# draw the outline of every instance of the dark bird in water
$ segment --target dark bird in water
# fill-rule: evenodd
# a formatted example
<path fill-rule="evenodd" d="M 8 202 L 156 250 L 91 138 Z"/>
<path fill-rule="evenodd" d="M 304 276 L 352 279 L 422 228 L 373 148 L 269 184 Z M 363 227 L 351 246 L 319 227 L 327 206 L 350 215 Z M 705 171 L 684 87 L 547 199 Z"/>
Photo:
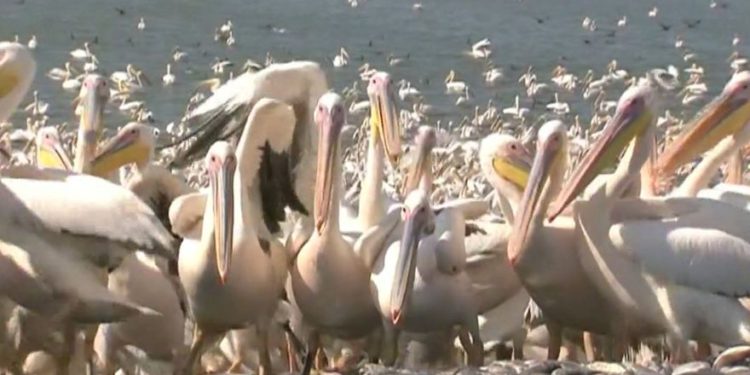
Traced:
<path fill-rule="evenodd" d="M 702 21 L 702 20 L 699 19 L 691 20 L 684 19 L 683 22 L 687 27 L 687 28 L 691 29 L 696 27 L 699 26 Z"/>
<path fill-rule="evenodd" d="M 126 13 L 126 11 L 125 10 L 121 8 L 115 7 L 115 9 L 118 13 L 120 16 L 124 16 Z"/>
<path fill-rule="evenodd" d="M 659 26 L 661 27 L 663 31 L 667 31 L 671 29 L 672 26 L 659 22 Z"/>

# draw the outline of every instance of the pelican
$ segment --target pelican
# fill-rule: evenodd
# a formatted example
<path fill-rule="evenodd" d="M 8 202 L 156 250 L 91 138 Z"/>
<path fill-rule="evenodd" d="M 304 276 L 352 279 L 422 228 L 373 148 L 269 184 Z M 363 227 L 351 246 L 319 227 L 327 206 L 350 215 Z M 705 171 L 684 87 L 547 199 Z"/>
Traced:
<path fill-rule="evenodd" d="M 516 118 L 523 118 L 529 113 L 529 109 L 524 107 L 520 107 L 520 99 L 518 95 L 516 95 L 515 100 L 515 106 L 502 109 L 503 114 L 510 115 Z"/>
<path fill-rule="evenodd" d="M 400 217 L 397 210 L 392 211 L 376 229 L 364 233 L 355 243 L 355 250 L 366 255 L 368 265 L 372 270 L 370 288 L 386 327 L 386 347 L 395 348 L 400 331 L 425 333 L 450 329 L 456 325 L 461 327 L 461 338 L 468 355 L 468 363 L 473 366 L 480 366 L 484 354 L 477 321 L 477 306 L 471 287 L 471 281 L 465 271 L 466 258 L 464 246 L 465 219 L 460 208 L 447 206 L 433 209 L 428 201 L 432 183 L 431 153 L 436 141 L 434 130 L 428 127 L 421 127 L 417 137 L 417 155 L 415 164 L 407 178 L 405 189 L 408 194 Z M 391 363 L 395 358 L 386 358 L 386 363 Z"/>
<path fill-rule="evenodd" d="M 167 64 L 166 67 L 166 72 L 162 78 L 163 85 L 165 86 L 169 86 L 175 83 L 175 76 L 171 71 L 171 64 Z"/>
<path fill-rule="evenodd" d="M 210 197 L 206 197 L 200 240 L 183 240 L 179 260 L 179 275 L 184 286 L 196 325 L 190 352 L 184 371 L 192 374 L 204 350 L 228 330 L 249 324 L 254 325 L 262 342 L 260 373 L 271 372 L 267 341 L 268 327 L 284 288 L 289 260 L 287 250 L 269 233 L 262 214 L 262 194 L 266 194 L 256 182 L 263 171 L 261 165 L 267 153 L 288 151 L 292 146 L 296 123 L 293 108 L 278 100 L 263 98 L 254 105 L 238 143 L 237 151 L 228 142 L 220 141 L 211 146 L 205 160 L 210 182 Z M 182 213 L 176 211 L 172 225 L 179 226 Z"/>
<path fill-rule="evenodd" d="M 79 173 L 91 173 L 90 164 L 96 153 L 97 144 L 102 131 L 103 124 L 104 108 L 109 98 L 109 91 L 106 79 L 99 75 L 89 75 L 85 78 L 79 94 L 78 101 L 82 108 L 79 125 L 76 149 L 73 166 L 75 171 Z"/>
<path fill-rule="evenodd" d="M 402 79 L 399 83 L 398 95 L 401 100 L 404 101 L 410 100 L 415 101 L 422 97 L 422 93 L 416 88 L 412 87 L 411 82 L 405 81 L 407 80 Z"/>
<path fill-rule="evenodd" d="M 491 49 L 491 43 L 488 38 L 485 38 L 472 45 L 472 49 L 468 54 L 476 59 L 485 59 L 489 58 L 492 52 Z"/>
<path fill-rule="evenodd" d="M 0 228 L 3 232 L 4 275 L 7 279 L 2 292 L 15 302 L 50 319 L 66 323 L 66 341 L 69 348 L 75 332 L 71 324 L 75 322 L 103 322 L 119 320 L 145 310 L 121 298 L 112 295 L 101 285 L 84 259 L 95 265 L 109 269 L 117 266 L 133 246 L 168 258 L 172 257 L 172 239 L 147 207 L 128 191 L 97 178 L 60 171 L 44 170 L 28 167 L 4 169 L 0 183 L 0 197 L 5 208 Z M 26 48 L 18 44 L 0 42 L 0 50 L 5 57 L 0 63 L 0 87 L 5 88 L 0 98 L 0 118 L 10 115 L 28 89 L 34 73 L 35 62 Z M 70 358 L 69 353 L 59 358 L 58 369 L 63 370 Z M 8 288 L 13 283 L 22 283 L 20 287 Z"/>
<path fill-rule="evenodd" d="M 146 26 L 146 25 L 145 21 L 143 17 L 140 17 L 139 21 L 137 24 L 137 28 L 140 32 L 141 31 L 145 30 Z"/>
<path fill-rule="evenodd" d="M 591 280 L 585 274 L 577 258 L 575 228 L 571 220 L 567 218 L 550 223 L 544 221 L 547 206 L 562 185 L 562 178 L 566 169 L 568 141 L 563 123 L 555 120 L 544 124 L 539 132 L 538 149 L 543 147 L 542 139 L 561 144 L 559 155 L 550 168 L 549 179 L 529 181 L 514 216 L 514 228 L 508 245 L 507 256 L 527 292 L 543 311 L 550 335 L 548 358 L 559 357 L 562 327 L 571 328 L 605 335 L 611 333 L 620 323 L 613 309 Z M 535 163 L 542 155 L 538 150 Z M 594 353 L 588 352 L 587 357 L 591 359 Z M 551 269 L 548 264 L 556 264 Z"/>
<path fill-rule="evenodd" d="M 54 168 L 69 171 L 73 170 L 72 164 L 70 160 L 62 146 L 60 139 L 59 133 L 56 128 L 50 126 L 39 129 L 36 136 L 36 156 L 37 166 L 45 168 Z"/>
<path fill-rule="evenodd" d="M 451 70 L 445 79 L 446 93 L 451 94 L 463 94 L 467 86 L 465 82 L 461 81 L 456 81 L 455 78 L 456 75 L 454 70 Z"/>
<path fill-rule="evenodd" d="M 637 85 L 626 90 L 619 102 L 616 114 L 605 127 L 603 133 L 572 175 L 571 181 L 554 203 L 549 216 L 552 220 L 593 178 L 614 161 L 623 149 L 629 148 L 614 174 L 587 199 L 576 203 L 574 207 L 574 218 L 580 234 L 579 255 L 585 271 L 621 319 L 619 329 L 613 332 L 620 343 L 627 339 L 666 333 L 679 361 L 686 356 L 687 340 L 698 339 L 723 345 L 733 345 L 750 341 L 750 314 L 735 298 L 749 294 L 750 282 L 740 270 L 750 265 L 750 253 L 746 224 L 750 218 L 745 211 L 721 202 L 692 198 L 661 198 L 620 200 L 621 193 L 634 180 L 651 153 L 655 116 L 653 110 L 654 92 L 648 85 Z M 538 179 L 544 176 L 558 157 L 558 148 L 552 143 L 546 145 L 536 163 Z"/>
<path fill-rule="evenodd" d="M 349 59 L 349 55 L 345 48 L 341 47 L 339 52 L 333 59 L 332 63 L 335 68 L 340 68 L 345 66 L 348 65 Z"/>
<path fill-rule="evenodd" d="M 89 44 L 88 42 L 84 42 L 84 44 L 83 48 L 79 48 L 74 50 L 70 52 L 70 56 L 75 59 L 78 60 L 85 60 L 91 57 L 92 55 L 89 48 Z"/>
<path fill-rule="evenodd" d="M 503 79 L 504 76 L 502 70 L 499 68 L 493 68 L 483 73 L 483 76 L 485 80 L 485 83 L 491 86 L 495 85 L 496 84 Z"/>
<path fill-rule="evenodd" d="M 731 154 L 739 150 L 747 140 L 749 131 L 744 129 L 750 121 L 750 72 L 743 72 L 737 74 L 727 83 L 720 96 L 715 99 L 704 108 L 695 119 L 693 124 L 668 146 L 659 158 L 656 164 L 657 171 L 662 177 L 666 177 L 680 166 L 689 162 L 696 156 L 710 150 L 714 145 L 719 144 L 699 165 L 683 183 L 673 195 L 688 196 L 695 196 L 701 188 L 705 188 L 724 160 L 728 159 Z M 732 134 L 729 140 L 722 141 L 722 139 Z"/>
<path fill-rule="evenodd" d="M 315 163 L 317 131 L 313 124 L 312 117 L 318 98 L 329 89 L 325 75 L 317 63 L 301 61 L 281 64 L 274 64 L 258 72 L 247 72 L 225 83 L 210 97 L 187 115 L 185 121 L 193 130 L 181 140 L 185 140 L 197 135 L 196 139 L 172 161 L 171 166 L 183 167 L 206 149 L 213 141 L 237 136 L 256 102 L 263 97 L 284 101 L 293 107 L 296 120 L 294 139 L 291 148 L 280 155 L 270 154 L 266 161 L 260 164 L 263 174 L 274 178 L 260 178 L 259 183 L 262 191 L 273 192 L 274 200 L 263 199 L 262 203 L 264 216 L 273 233 L 281 229 L 276 223 L 285 220 L 284 206 L 288 206 L 297 211 L 306 214 L 312 209 Z M 311 223 L 305 223 L 306 227 L 311 227 Z"/>
<path fill-rule="evenodd" d="M 370 106 L 370 130 L 365 168 L 358 205 L 356 229 L 347 224 L 352 219 L 342 212 L 345 231 L 352 229 L 363 231 L 377 225 L 384 216 L 387 209 L 393 202 L 389 201 L 383 192 L 383 184 L 386 160 L 393 166 L 398 163 L 401 153 L 401 132 L 398 113 L 393 94 L 392 81 L 390 74 L 383 72 L 377 72 L 370 77 L 367 90 Z"/>
<path fill-rule="evenodd" d="M 291 268 L 287 292 L 291 302 L 302 314 L 303 323 L 311 328 L 306 338 L 308 349 L 303 373 L 309 373 L 320 342 L 320 333 L 342 339 L 352 339 L 363 338 L 380 325 L 380 319 L 369 292 L 369 273 L 363 261 L 354 251 L 350 242 L 342 236 L 339 227 L 339 197 L 341 186 L 341 167 L 339 135 L 345 122 L 345 110 L 342 98 L 336 93 L 326 93 L 320 99 L 315 112 L 315 120 L 320 129 L 318 162 L 315 188 L 314 221 L 315 227 L 311 237 L 300 249 Z"/>
<path fill-rule="evenodd" d="M 547 109 L 548 109 L 557 114 L 565 114 L 569 112 L 570 110 L 568 103 L 562 102 L 559 101 L 558 93 L 554 93 L 554 102 L 546 105 Z"/>

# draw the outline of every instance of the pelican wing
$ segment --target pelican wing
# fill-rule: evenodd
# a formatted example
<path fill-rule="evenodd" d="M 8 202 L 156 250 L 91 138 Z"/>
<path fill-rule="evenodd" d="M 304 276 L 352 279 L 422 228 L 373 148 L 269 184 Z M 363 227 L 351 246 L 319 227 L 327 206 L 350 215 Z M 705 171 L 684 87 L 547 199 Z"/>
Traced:
<path fill-rule="evenodd" d="M 169 258 L 174 257 L 172 237 L 149 208 L 127 189 L 100 178 L 57 170 L 42 170 L 31 167 L 17 167 L 3 171 L 2 187 L 9 209 L 4 210 L 4 220 L 24 221 L 38 225 L 51 232 L 63 235 L 66 240 L 103 241 L 102 245 L 112 244 L 126 247 L 133 250 L 139 249 Z"/>
<path fill-rule="evenodd" d="M 193 129 L 183 140 L 196 136 L 196 140 L 185 150 L 177 154 L 171 166 L 181 167 L 204 155 L 212 143 L 220 139 L 225 139 L 237 134 L 244 126 L 252 108 L 261 98 L 271 98 L 283 101 L 295 107 L 298 121 L 312 124 L 312 111 L 319 97 L 328 90 L 325 74 L 317 63 L 301 61 L 279 64 L 273 64 L 258 72 L 247 72 L 221 86 L 212 96 L 186 116 L 184 120 Z"/>
<path fill-rule="evenodd" d="M 178 197 L 195 191 L 182 179 L 174 175 L 164 168 L 160 166 L 152 165 L 140 174 L 136 174 L 124 185 L 150 207 L 153 212 L 159 219 L 164 227 L 171 231 L 173 230 L 169 219 L 169 211 L 171 203 Z"/>
<path fill-rule="evenodd" d="M 173 200 L 169 209 L 169 218 L 173 232 L 181 237 L 197 240 L 201 238 L 202 223 L 206 205 L 207 197 L 207 192 L 196 192 L 183 195 Z"/>
<path fill-rule="evenodd" d="M 395 206 L 394 205 L 379 224 L 364 232 L 355 242 L 353 246 L 354 251 L 364 262 L 368 270 L 372 270 L 372 268 L 386 246 L 386 242 L 398 225 L 402 223 L 401 218 L 401 207 Z"/>
<path fill-rule="evenodd" d="M 655 198 L 644 200 L 623 200 L 615 209 L 614 216 L 621 222 L 612 226 L 609 233 L 610 237 L 620 250 L 629 253 L 640 261 L 645 270 L 660 278 L 685 286 L 723 295 L 741 297 L 750 296 L 750 274 L 746 271 L 750 265 L 750 215 L 744 210 L 726 203 L 700 198 Z"/>
<path fill-rule="evenodd" d="M 70 312 L 73 320 L 80 323 L 98 323 L 118 321 L 149 310 L 133 304 L 110 293 L 94 274 L 91 268 L 65 251 L 60 251 L 59 246 L 53 248 L 50 243 L 20 226 L 11 225 L 4 228 L 0 245 L 0 291 L 16 303 L 39 314 L 50 316 L 54 316 L 67 308 L 72 308 Z"/>

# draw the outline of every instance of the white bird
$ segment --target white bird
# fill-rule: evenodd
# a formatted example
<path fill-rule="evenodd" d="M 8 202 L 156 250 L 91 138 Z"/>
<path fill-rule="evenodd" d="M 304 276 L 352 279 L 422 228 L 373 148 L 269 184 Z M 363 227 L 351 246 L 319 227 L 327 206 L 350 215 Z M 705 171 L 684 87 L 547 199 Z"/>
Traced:
<path fill-rule="evenodd" d="M 332 62 L 334 67 L 336 68 L 340 68 L 344 66 L 348 65 L 349 59 L 349 55 L 345 48 L 341 47 L 338 54 L 335 55 Z"/>
<path fill-rule="evenodd" d="M 653 18 L 655 18 L 657 16 L 658 12 L 659 11 L 657 7 L 653 7 L 648 13 L 648 17 Z"/>
<path fill-rule="evenodd" d="M 171 71 L 171 64 L 167 64 L 166 67 L 166 74 L 162 77 L 163 85 L 166 86 L 172 85 L 175 81 L 175 76 Z"/>
<path fill-rule="evenodd" d="M 515 116 L 513 117 L 517 118 L 523 118 L 529 113 L 529 109 L 524 107 L 520 107 L 520 99 L 518 95 L 516 95 L 515 100 L 515 105 L 512 107 L 507 107 L 502 110 L 503 114 Z"/>
<path fill-rule="evenodd" d="M 622 18 L 618 20 L 617 25 L 619 27 L 625 27 L 627 24 L 627 16 L 623 16 Z"/>
<path fill-rule="evenodd" d="M 499 68 L 493 68 L 483 73 L 484 79 L 486 84 L 490 86 L 492 86 L 498 83 L 504 76 L 502 70 Z"/>
<path fill-rule="evenodd" d="M 546 108 L 558 114 L 564 114 L 569 112 L 570 110 L 568 103 L 562 102 L 559 101 L 558 93 L 554 93 L 554 100 L 556 100 L 552 103 L 547 104 Z"/>
<path fill-rule="evenodd" d="M 455 81 L 455 75 L 456 75 L 454 70 L 451 70 L 445 80 L 446 93 L 451 94 L 463 94 L 468 86 L 465 82 L 461 81 Z"/>
<path fill-rule="evenodd" d="M 398 95 L 403 102 L 408 100 L 415 101 L 422 97 L 421 93 L 417 88 L 412 87 L 411 82 L 402 79 L 399 83 Z"/>
<path fill-rule="evenodd" d="M 137 29 L 141 31 L 145 30 L 146 26 L 145 21 L 143 17 L 141 17 L 137 25 Z"/>
<path fill-rule="evenodd" d="M 27 44 L 28 48 L 34 50 L 32 49 L 36 49 L 38 44 L 36 35 L 32 35 L 30 39 Z"/>
<path fill-rule="evenodd" d="M 92 55 L 89 48 L 89 43 L 85 41 L 83 48 L 79 48 L 74 50 L 70 52 L 70 56 L 77 60 L 85 60 L 89 59 Z"/>
<path fill-rule="evenodd" d="M 472 45 L 471 51 L 469 52 L 472 57 L 476 59 L 485 59 L 489 58 L 492 53 L 491 48 L 491 43 L 488 38 L 485 38 Z"/>

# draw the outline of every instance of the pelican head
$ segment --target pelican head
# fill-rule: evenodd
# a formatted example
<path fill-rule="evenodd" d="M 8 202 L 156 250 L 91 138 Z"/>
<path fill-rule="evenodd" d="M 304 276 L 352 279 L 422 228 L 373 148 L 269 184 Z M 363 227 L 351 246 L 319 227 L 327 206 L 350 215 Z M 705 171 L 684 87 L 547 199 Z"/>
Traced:
<path fill-rule="evenodd" d="M 0 123 L 5 122 L 10 116 L 23 99 L 30 86 L 34 76 L 36 68 L 36 64 L 31 53 L 26 46 L 13 42 L 0 42 Z"/>
<path fill-rule="evenodd" d="M 156 129 L 150 126 L 141 123 L 131 122 L 120 129 L 116 135 L 100 148 L 98 153 L 91 162 L 92 174 L 97 175 L 106 175 L 129 163 L 134 163 L 138 165 L 142 165 L 146 164 L 151 160 L 155 144 Z"/>
<path fill-rule="evenodd" d="M 483 173 L 490 183 L 504 195 L 513 201 L 520 201 L 522 193 L 527 183 L 531 166 L 531 155 L 521 142 L 510 135 L 496 133 L 488 136 L 482 140 L 479 152 L 480 165 Z M 514 197 L 512 192 L 517 192 L 518 196 Z"/>
<path fill-rule="evenodd" d="M 372 136 L 378 136 L 388 159 L 393 166 L 398 162 L 401 152 L 401 145 L 399 115 L 395 102 L 392 86 L 392 80 L 390 74 L 383 72 L 377 72 L 370 78 L 367 90 L 370 102 L 371 114 L 370 119 Z"/>
<path fill-rule="evenodd" d="M 237 160 L 234 147 L 224 141 L 220 141 L 213 144 L 206 155 L 205 161 L 209 179 L 213 209 L 214 235 L 214 243 L 216 255 L 216 263 L 221 283 L 225 284 L 231 264 L 233 244 L 233 236 L 234 204 L 233 187 L 235 171 L 237 166 Z"/>
<path fill-rule="evenodd" d="M 83 110 L 81 114 L 80 130 L 88 144 L 95 144 L 101 131 L 104 108 L 109 98 L 110 94 L 107 81 L 103 76 L 95 74 L 90 74 L 85 77 L 81 86 L 78 99 L 82 106 Z"/>
<path fill-rule="evenodd" d="M 413 286 L 416 268 L 417 252 L 421 238 L 434 232 L 435 216 L 430 206 L 428 194 L 420 188 L 411 192 L 405 200 L 402 211 L 402 218 L 404 226 L 396 268 L 390 297 L 391 315 L 391 320 L 394 325 L 398 324 L 405 315 L 409 303 L 409 299 Z"/>
<path fill-rule="evenodd" d="M 522 198 L 508 247 L 508 257 L 514 265 L 523 253 L 532 226 L 542 224 L 545 212 L 551 199 L 559 190 L 567 166 L 568 144 L 566 126 L 557 119 L 546 123 L 539 129 L 537 144 L 537 150 Z"/>
<path fill-rule="evenodd" d="M 692 125 L 667 147 L 657 162 L 657 169 L 660 174 L 665 175 L 670 174 L 680 166 L 689 162 L 698 155 L 707 151 L 725 137 L 738 132 L 750 121 L 750 72 L 745 71 L 735 74 L 726 85 L 720 95 L 706 106 L 695 118 Z"/>
<path fill-rule="evenodd" d="M 322 233 L 329 221 L 331 205 L 339 203 L 333 200 L 334 190 L 338 181 L 336 174 L 340 173 L 338 163 L 340 163 L 338 150 L 340 146 L 339 137 L 346 120 L 344 102 L 340 95 L 329 91 L 320 98 L 314 115 L 314 119 L 320 130 L 317 165 L 314 208 L 315 225 L 318 233 Z"/>
<path fill-rule="evenodd" d="M 39 129 L 37 133 L 35 142 L 37 150 L 37 166 L 43 168 L 50 168 L 68 170 L 72 170 L 72 164 L 70 160 L 62 146 L 59 133 L 55 127 L 47 126 Z"/>
<path fill-rule="evenodd" d="M 418 187 L 423 176 L 432 168 L 431 157 L 432 151 L 437 142 L 435 130 L 430 126 L 423 125 L 419 128 L 415 137 L 416 159 L 413 163 L 405 179 L 402 194 L 406 195 L 410 192 Z M 432 186 L 425 186 L 424 188 L 429 191 Z"/>
<path fill-rule="evenodd" d="M 643 136 L 655 120 L 653 105 L 654 91 L 649 85 L 637 85 L 629 88 L 624 92 L 618 102 L 615 114 L 606 124 L 600 136 L 581 161 L 560 195 L 553 204 L 549 213 L 549 219 L 552 220 L 564 210 L 593 180 L 602 171 L 615 163 L 622 152 L 636 137 Z"/>

